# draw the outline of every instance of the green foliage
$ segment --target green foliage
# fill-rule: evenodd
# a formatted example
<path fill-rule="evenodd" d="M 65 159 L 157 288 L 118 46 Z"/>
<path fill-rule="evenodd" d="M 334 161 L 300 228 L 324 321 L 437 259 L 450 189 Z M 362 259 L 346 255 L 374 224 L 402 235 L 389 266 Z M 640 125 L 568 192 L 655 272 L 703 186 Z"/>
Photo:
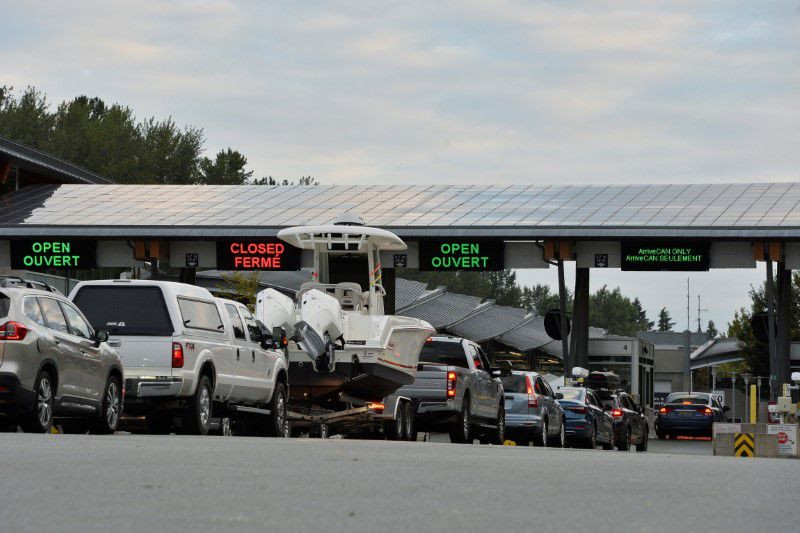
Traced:
<path fill-rule="evenodd" d="M 531 287 L 525 287 L 522 289 L 521 302 L 521 307 L 540 315 L 544 315 L 548 310 L 560 308 L 559 295 L 557 291 L 552 291 L 549 285 L 537 284 Z M 572 308 L 573 296 L 571 292 L 567 288 L 566 301 L 567 311 L 571 312 Z"/>
<path fill-rule="evenodd" d="M 589 322 L 591 326 L 603 328 L 614 334 L 632 336 L 638 332 L 647 330 L 652 323 L 647 320 L 646 313 L 630 299 L 623 295 L 619 287 L 609 291 L 606 285 L 590 295 L 589 314 Z"/>
<path fill-rule="evenodd" d="M 751 374 L 758 376 L 770 376 L 768 344 L 757 341 L 752 330 L 751 321 L 754 314 L 766 311 L 766 282 L 756 288 L 751 286 L 749 293 L 751 300 L 750 309 L 742 308 L 735 312 L 733 320 L 728 325 L 728 337 L 736 338 L 745 363 Z M 800 340 L 800 273 L 795 272 L 792 276 L 791 291 L 790 322 L 790 340 L 795 341 Z"/>
<path fill-rule="evenodd" d="M 664 306 L 659 313 L 658 324 L 658 331 L 663 332 L 672 331 L 672 327 L 676 324 L 672 320 L 670 314 Z"/>
<path fill-rule="evenodd" d="M 263 177 L 253 181 L 252 183 L 258 185 L 302 185 L 313 186 L 320 185 L 318 181 L 310 176 L 303 176 L 298 179 L 296 183 L 287 179 L 277 180 L 270 176 L 266 177 Z"/>
<path fill-rule="evenodd" d="M 202 183 L 218 185 L 239 185 L 247 183 L 253 172 L 244 170 L 248 160 L 237 151 L 228 148 L 217 153 L 215 160 L 204 157 L 199 163 L 201 180 Z"/>
<path fill-rule="evenodd" d="M 244 304 L 249 308 L 251 312 L 255 312 L 256 296 L 260 289 L 259 280 L 259 272 L 255 271 L 253 272 L 234 272 L 223 274 L 224 285 L 220 286 L 220 289 L 228 290 L 234 293 L 229 297 Z"/>
<path fill-rule="evenodd" d="M 707 333 L 709 340 L 715 339 L 719 334 L 719 332 L 716 327 L 714 322 L 711 320 L 708 321 L 707 329 Z"/>
<path fill-rule="evenodd" d="M 203 130 L 194 126 L 178 127 L 171 118 L 160 120 L 151 117 L 138 122 L 131 108 L 115 103 L 110 105 L 96 97 L 80 96 L 60 104 L 52 112 L 44 94 L 30 86 L 16 97 L 11 87 L 0 86 L 0 136 L 46 152 L 121 183 L 152 184 L 238 184 L 251 183 L 252 171 L 246 170 L 247 158 L 242 154 L 230 148 L 219 151 L 213 159 L 203 156 L 205 140 Z M 302 185 L 318 185 L 317 181 L 305 175 L 297 182 Z M 252 183 L 279 184 L 270 177 Z M 289 180 L 283 180 L 283 184 L 290 184 Z"/>

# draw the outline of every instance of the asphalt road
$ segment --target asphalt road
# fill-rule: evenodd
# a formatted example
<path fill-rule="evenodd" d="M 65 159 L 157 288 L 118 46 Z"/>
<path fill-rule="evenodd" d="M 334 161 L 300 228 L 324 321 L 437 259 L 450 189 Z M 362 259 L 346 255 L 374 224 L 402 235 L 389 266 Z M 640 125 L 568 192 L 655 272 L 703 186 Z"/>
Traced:
<path fill-rule="evenodd" d="M 373 441 L 129 435 L 99 436 L 33 434 L 0 434 L 0 531 L 276 531 L 362 532 L 559 531 L 798 531 L 797 501 L 800 494 L 800 460 L 748 459 L 665 453 L 630 453 L 597 451 Z"/>

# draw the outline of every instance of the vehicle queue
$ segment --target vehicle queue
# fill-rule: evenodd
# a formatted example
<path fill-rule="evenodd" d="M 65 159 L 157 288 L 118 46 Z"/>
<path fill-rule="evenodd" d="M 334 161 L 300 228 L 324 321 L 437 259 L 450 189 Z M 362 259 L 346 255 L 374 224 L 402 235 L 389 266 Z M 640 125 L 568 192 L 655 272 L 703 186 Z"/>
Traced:
<path fill-rule="evenodd" d="M 0 282 L 0 430 L 49 432 L 56 419 L 66 432 L 114 433 L 123 415 L 143 422 L 146 433 L 235 434 L 289 437 L 292 433 L 289 412 L 289 385 L 283 334 L 268 330 L 240 303 L 215 297 L 204 288 L 180 283 L 144 280 L 105 280 L 79 283 L 68 298 L 46 284 L 8 277 Z M 382 429 L 385 437 L 415 440 L 419 431 L 446 431 L 454 442 L 472 442 L 475 437 L 486 443 L 593 448 L 646 451 L 651 427 L 642 407 L 607 374 L 593 372 L 578 386 L 553 387 L 539 373 L 491 368 L 479 345 L 457 337 L 435 335 L 423 346 L 416 382 L 400 389 L 409 411 L 396 428 L 392 419 Z M 723 409 L 701 394 L 676 395 L 673 402 L 660 409 L 656 431 L 661 439 L 685 430 L 710 431 L 709 421 L 721 420 Z"/>

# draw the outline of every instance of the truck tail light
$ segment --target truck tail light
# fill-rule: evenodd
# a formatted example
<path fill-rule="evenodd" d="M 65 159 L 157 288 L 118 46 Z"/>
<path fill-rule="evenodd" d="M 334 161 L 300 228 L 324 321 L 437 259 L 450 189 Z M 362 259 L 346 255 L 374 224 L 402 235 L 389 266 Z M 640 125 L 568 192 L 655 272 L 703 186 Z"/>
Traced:
<path fill-rule="evenodd" d="M 711 408 L 707 407 L 699 409 L 697 411 L 704 415 L 709 416 L 713 415 L 713 412 Z"/>
<path fill-rule="evenodd" d="M 449 371 L 447 374 L 447 398 L 454 398 L 456 395 L 456 386 L 457 376 L 456 372 Z"/>
<path fill-rule="evenodd" d="M 661 414 L 665 415 L 669 413 L 671 409 L 667 407 L 661 407 L 659 410 L 659 414 Z"/>
<path fill-rule="evenodd" d="M 538 407 L 538 398 L 533 389 L 533 385 L 530 375 L 525 375 L 528 400 L 528 406 L 529 408 L 533 407 L 534 408 Z"/>
<path fill-rule="evenodd" d="M 184 357 L 182 345 L 179 343 L 174 342 L 172 345 L 172 368 L 182 368 L 184 365 Z"/>
<path fill-rule="evenodd" d="M 10 321 L 0 326 L 0 340 L 11 341 L 20 341 L 24 339 L 29 329 L 19 322 Z"/>
<path fill-rule="evenodd" d="M 614 419 L 623 417 L 623 413 L 621 409 L 617 408 L 613 408 L 611 412 L 611 413 Z"/>

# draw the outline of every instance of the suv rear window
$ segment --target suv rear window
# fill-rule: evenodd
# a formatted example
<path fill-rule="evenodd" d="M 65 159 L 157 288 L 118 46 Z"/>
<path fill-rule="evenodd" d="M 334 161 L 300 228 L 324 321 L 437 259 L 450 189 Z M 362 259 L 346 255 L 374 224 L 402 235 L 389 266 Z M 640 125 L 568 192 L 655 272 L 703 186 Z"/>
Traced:
<path fill-rule="evenodd" d="M 112 334 L 140 336 L 167 336 L 173 334 L 173 326 L 161 290 L 157 287 L 113 286 L 85 286 L 78 291 L 73 301 L 79 307 L 95 330 L 102 329 Z"/>
<path fill-rule="evenodd" d="M 6 294 L 0 293 L 0 318 L 7 316 L 10 308 L 10 298 Z"/>
<path fill-rule="evenodd" d="M 420 354 L 419 362 L 460 367 L 465 368 L 469 368 L 467 357 L 465 351 L 461 342 L 454 342 L 433 340 L 425 343 Z"/>
<path fill-rule="evenodd" d="M 510 375 L 508 376 L 502 377 L 501 381 L 505 392 L 514 393 L 527 393 L 527 384 L 524 376 L 518 375 Z"/>

